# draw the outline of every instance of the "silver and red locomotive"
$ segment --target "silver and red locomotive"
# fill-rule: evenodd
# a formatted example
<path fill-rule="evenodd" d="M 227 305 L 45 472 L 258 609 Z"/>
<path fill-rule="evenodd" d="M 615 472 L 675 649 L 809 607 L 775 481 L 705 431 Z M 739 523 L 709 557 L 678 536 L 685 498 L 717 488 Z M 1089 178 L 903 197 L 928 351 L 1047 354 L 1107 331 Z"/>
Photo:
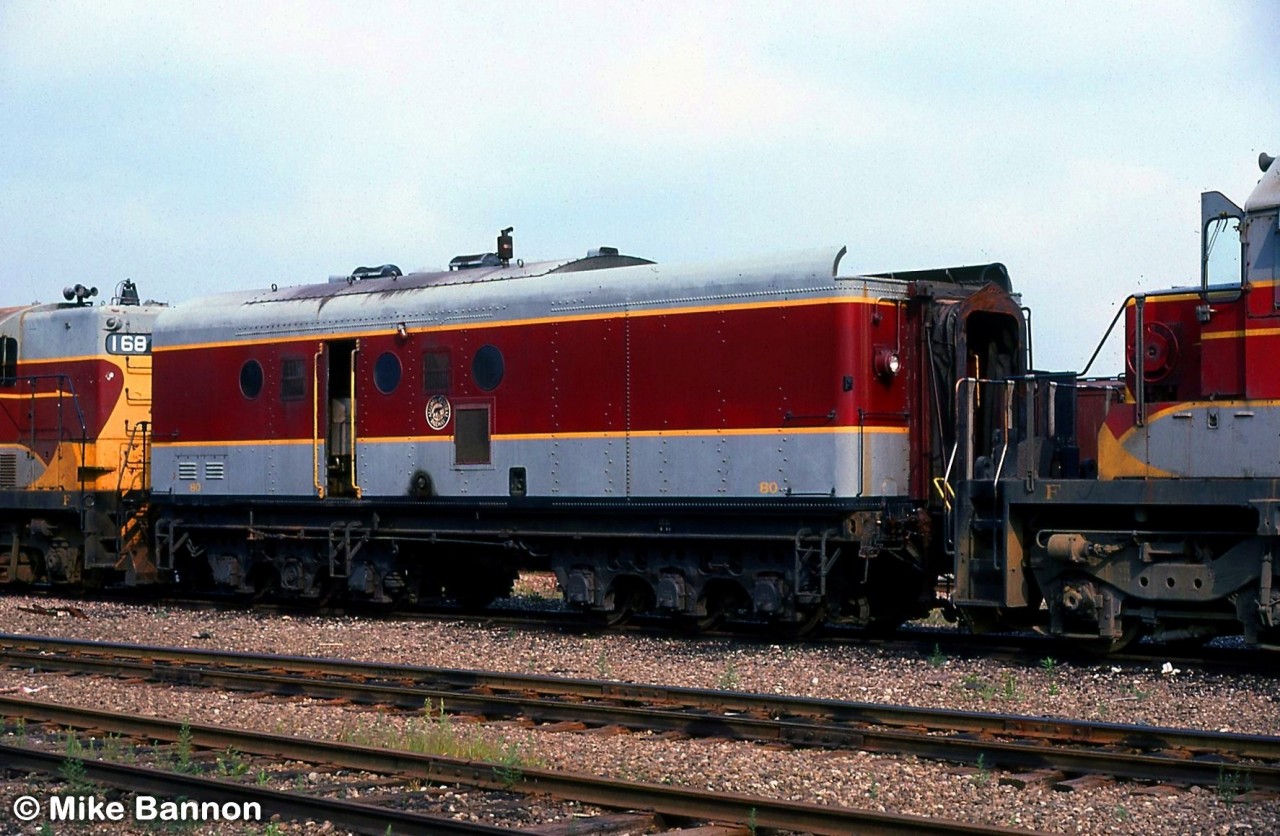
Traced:
<path fill-rule="evenodd" d="M 319 285 L 226 294 L 175 307 L 156 324 L 153 468 L 158 563 L 223 588 L 321 598 L 334 594 L 380 601 L 444 593 L 478 604 L 508 591 L 517 566 L 535 560 L 554 568 L 568 600 L 616 622 L 637 611 L 661 612 L 703 627 L 728 613 L 751 613 L 798 632 L 831 618 L 891 626 L 930 607 L 943 554 L 933 531 L 951 430 L 950 396 L 957 378 L 970 374 L 1015 375 L 1025 372 L 1025 323 L 1000 265 L 877 276 L 840 273 L 843 248 L 774 261 L 664 267 L 605 248 L 570 262 L 513 263 L 506 231 L 495 254 L 455 258 L 451 271 L 403 275 L 390 265 Z"/>
<path fill-rule="evenodd" d="M 665 267 L 603 247 L 579 259 L 526 264 L 514 258 L 509 228 L 493 253 L 455 258 L 448 270 L 405 274 L 388 264 L 318 284 L 223 294 L 167 308 L 137 304 L 136 293 L 99 308 L 77 294 L 65 304 L 0 312 L 0 584 L 179 581 L 200 588 L 310 600 L 410 601 L 442 594 L 478 606 L 508 591 L 520 566 L 552 567 L 569 602 L 615 623 L 643 611 L 702 628 L 728 615 L 764 619 L 795 635 L 829 620 L 886 628 L 935 606 L 938 577 L 955 577 L 950 601 L 975 629 L 1028 625 L 1108 650 L 1147 632 L 1166 641 L 1241 632 L 1252 643 L 1280 645 L 1280 589 L 1273 556 L 1280 526 L 1280 386 L 1269 361 L 1280 338 L 1280 167 L 1263 155 L 1263 178 L 1242 209 L 1215 192 L 1203 197 L 1204 255 L 1200 286 L 1132 296 L 1125 304 L 1127 374 L 1110 382 L 1032 371 L 1027 319 L 1001 265 L 866 275 L 842 270 L 843 248 L 769 260 Z M 1222 274 L 1223 231 L 1235 229 L 1240 243 Z"/>

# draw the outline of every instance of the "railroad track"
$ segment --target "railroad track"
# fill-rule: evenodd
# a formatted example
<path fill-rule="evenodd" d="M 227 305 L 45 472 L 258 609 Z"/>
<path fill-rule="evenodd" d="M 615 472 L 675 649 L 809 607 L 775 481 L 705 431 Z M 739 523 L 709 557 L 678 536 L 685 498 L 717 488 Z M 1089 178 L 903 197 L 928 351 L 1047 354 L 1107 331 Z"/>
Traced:
<path fill-rule="evenodd" d="M 912 834 L 1028 834 L 1024 830 L 780 800 L 714 791 L 704 791 L 656 784 L 632 783 L 572 773 L 530 768 L 502 771 L 489 764 L 383 748 L 314 740 L 218 726 L 201 725 L 0 697 L 0 715 L 65 728 L 87 729 L 151 741 L 186 741 L 193 747 L 305 762 L 443 783 L 459 783 L 490 790 L 548 795 L 616 809 L 646 809 L 672 817 L 829 834 L 865 833 L 893 836 Z M 91 776 L 153 791 L 242 800 L 255 788 L 223 781 L 193 782 L 192 776 L 167 776 L 154 769 L 130 770 L 98 762 L 85 762 Z M 431 819 L 393 819 L 379 807 L 346 803 L 332 808 L 334 817 L 357 816 L 360 832 L 401 832 L 400 826 L 419 828 L 408 832 L 511 832 L 499 829 L 431 831 Z M 293 793 L 256 795 L 268 817 L 276 813 L 326 819 L 329 814 L 308 806 L 312 800 Z M 32 749 L 4 746 L 0 750 L 7 766 L 34 763 L 30 768 L 51 770 L 66 759 L 65 753 L 33 753 Z"/>
<path fill-rule="evenodd" d="M 890 636 L 873 636 L 858 628 L 834 624 L 803 640 L 804 644 L 860 645 L 891 653 L 930 655 L 940 653 L 947 657 L 991 659 L 1025 665 L 1047 658 L 1084 665 L 1104 664 L 1146 666 L 1168 662 L 1177 667 L 1267 677 L 1280 676 L 1276 652 L 1240 646 L 1215 646 L 1206 650 L 1139 642 L 1121 652 L 1104 656 L 1040 633 L 971 634 L 959 628 L 906 625 Z M 728 640 L 746 644 L 774 644 L 787 641 L 764 623 L 736 622 L 729 628 L 690 634 L 659 618 L 640 616 L 626 626 L 608 628 L 588 615 L 564 609 L 524 609 L 500 606 L 477 612 L 448 605 L 417 610 L 314 608 L 285 604 L 232 604 L 216 600 L 184 598 L 145 602 L 149 605 L 193 609 L 251 609 L 256 612 L 315 617 L 353 616 L 394 621 L 461 622 L 490 627 L 539 630 L 592 636 L 606 632 L 659 636 L 686 635 L 691 639 Z M 27 606 L 28 611 L 52 615 L 76 611 L 75 605 Z"/>
<path fill-rule="evenodd" d="M 711 690 L 311 658 L 61 640 L 0 634 L 0 662 L 25 668 L 130 677 L 256 693 L 298 695 L 417 710 L 426 706 L 493 719 L 521 719 L 533 723 L 555 723 L 568 730 L 607 726 L 731 739 L 778 742 L 803 747 L 850 748 L 879 753 L 909 755 L 990 768 L 1036 771 L 1064 781 L 1069 776 L 1095 775 L 1206 787 L 1221 784 L 1225 773 L 1257 789 L 1280 790 L 1280 737 L 910 707 Z"/>

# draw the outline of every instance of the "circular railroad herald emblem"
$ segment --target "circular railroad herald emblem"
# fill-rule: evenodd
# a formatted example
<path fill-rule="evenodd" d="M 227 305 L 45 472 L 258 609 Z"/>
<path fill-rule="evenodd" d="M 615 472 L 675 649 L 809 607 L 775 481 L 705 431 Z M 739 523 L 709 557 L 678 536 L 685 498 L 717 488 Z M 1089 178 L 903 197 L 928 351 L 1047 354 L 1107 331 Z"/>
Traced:
<path fill-rule="evenodd" d="M 448 398 L 440 394 L 432 396 L 428 401 L 425 408 L 425 417 L 430 428 L 437 431 L 444 429 L 450 421 L 452 409 Z"/>

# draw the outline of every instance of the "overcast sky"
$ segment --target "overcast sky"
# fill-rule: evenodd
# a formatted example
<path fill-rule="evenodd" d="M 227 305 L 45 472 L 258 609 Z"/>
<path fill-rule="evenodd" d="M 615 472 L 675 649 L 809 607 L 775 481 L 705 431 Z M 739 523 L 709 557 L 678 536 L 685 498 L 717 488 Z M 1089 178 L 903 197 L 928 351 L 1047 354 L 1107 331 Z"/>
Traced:
<path fill-rule="evenodd" d="M 439 269 L 455 254 L 489 250 L 499 227 L 515 226 L 516 254 L 528 260 L 574 256 L 603 244 L 665 263 L 847 244 L 846 270 L 869 272 L 1002 261 L 1034 312 L 1037 366 L 1079 369 L 1128 293 L 1198 281 L 1198 193 L 1217 188 L 1241 204 L 1258 178 L 1258 152 L 1280 153 L 1280 2 L 1059 3 L 851 2 L 152 3 L 0 1 L 0 306 L 59 299 L 62 286 L 79 281 L 109 291 L 130 276 L 146 296 L 177 303 L 216 290 L 314 282 L 368 263 Z M 1095 371 L 1119 370 L 1116 347 Z"/>

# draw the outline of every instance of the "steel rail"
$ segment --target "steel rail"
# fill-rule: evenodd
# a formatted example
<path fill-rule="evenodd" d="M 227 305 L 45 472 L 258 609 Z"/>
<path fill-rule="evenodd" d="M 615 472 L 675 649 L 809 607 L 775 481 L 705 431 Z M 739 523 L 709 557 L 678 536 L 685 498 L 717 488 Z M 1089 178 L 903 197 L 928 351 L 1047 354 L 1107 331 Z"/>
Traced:
<path fill-rule="evenodd" d="M 366 704 L 386 704 L 415 709 L 437 703 L 452 712 L 466 712 L 505 718 L 523 717 L 535 722 L 577 722 L 592 726 L 620 725 L 633 730 L 676 731 L 699 737 L 783 742 L 795 745 L 853 749 L 884 754 L 913 755 L 930 759 L 994 767 L 1060 771 L 1076 774 L 1102 774 L 1123 778 L 1214 786 L 1229 764 L 1259 789 L 1280 789 L 1280 767 L 1269 764 L 1234 764 L 1224 760 L 1199 760 L 1077 747 L 1048 747 L 1038 744 L 842 726 L 830 723 L 769 719 L 738 714 L 694 715 L 680 710 L 545 700 L 530 696 L 507 696 L 380 685 L 356 681 L 344 682 L 194 667 L 158 668 L 139 662 L 29 658 L 29 666 L 146 677 L 169 683 L 232 689 L 249 692 L 346 700 Z M 1051 729 L 1053 722 L 1028 718 L 1002 718 L 1024 721 L 1031 737 L 1038 730 Z M 1001 721 L 1001 734 L 1015 733 L 1008 722 Z"/>
<path fill-rule="evenodd" d="M 865 629 L 839 623 L 825 624 L 822 633 L 805 638 L 805 644 L 828 644 L 878 648 L 909 654 L 916 650 L 927 656 L 935 647 L 957 656 L 1002 659 L 1025 664 L 1050 656 L 1059 661 L 1094 665 L 1103 663 L 1140 665 L 1169 662 L 1177 666 L 1238 672 L 1269 678 L 1280 676 L 1275 650 L 1217 645 L 1198 656 L 1168 645 L 1136 643 L 1122 651 L 1101 656 L 1094 650 L 1037 632 L 974 634 L 953 628 L 926 628 L 905 626 L 889 637 L 870 636 Z M 390 611 L 356 607 L 316 607 L 298 603 L 255 603 L 254 612 L 300 614 L 310 617 L 334 617 L 353 615 L 381 621 L 445 621 L 504 625 L 531 629 L 594 635 L 603 631 L 664 636 L 681 635 L 671 621 L 641 613 L 625 626 L 611 627 L 585 613 L 560 609 L 491 608 L 480 612 L 467 611 L 452 605 L 423 606 L 418 609 Z M 786 639 L 764 622 L 732 622 L 728 627 L 699 633 L 699 638 L 731 640 L 748 644 L 775 644 Z M 227 607 L 227 599 L 170 599 L 155 602 L 188 609 Z M 28 590 L 28 595 L 50 597 L 49 590 Z M 231 609 L 244 610 L 243 605 L 231 605 Z"/>
<path fill-rule="evenodd" d="M 82 760 L 86 779 L 133 792 L 194 800 L 242 804 L 255 802 L 261 805 L 265 821 L 276 815 L 292 819 L 329 821 L 343 829 L 379 836 L 388 833 L 402 834 L 478 836 L 515 833 L 513 829 L 456 820 L 448 817 L 404 811 L 345 800 L 293 793 L 219 779 L 96 760 Z M 67 761 L 66 754 L 0 744 L 0 760 L 8 770 L 57 774 Z"/>
<path fill-rule="evenodd" d="M 870 725 L 977 734 L 1000 735 L 1150 751 L 1177 750 L 1280 762 L 1280 737 L 955 710 L 569 678 L 226 651 L 146 646 L 0 634 L 0 656 L 26 666 L 66 670 L 78 664 L 83 672 L 117 671 L 132 675 L 151 670 L 168 682 L 197 685 L 203 682 L 230 687 L 238 677 L 255 684 L 252 690 L 268 690 L 276 674 L 338 677 L 359 682 L 356 688 L 336 682 L 276 676 L 277 693 L 299 693 L 364 702 L 383 702 L 413 709 L 443 699 L 448 707 L 501 716 L 524 716 L 550 722 L 569 720 L 633 726 L 816 746 L 865 745 Z M 640 708 L 629 715 L 616 706 L 532 700 L 531 694 L 617 702 L 623 707 L 641 705 L 702 710 L 703 714 L 670 711 L 644 725 Z M 265 673 L 256 681 L 227 670 L 230 665 Z M 145 660 L 147 664 L 165 662 L 173 666 L 131 667 L 120 660 Z M 94 660 L 97 654 L 114 654 L 117 659 Z M 520 697 L 504 697 L 498 692 L 510 692 Z"/>
<path fill-rule="evenodd" d="M 511 768 L 501 765 L 366 746 L 322 741 L 225 727 L 194 724 L 0 696 L 0 715 L 75 728 L 92 729 L 150 740 L 167 741 L 189 738 L 193 746 L 218 750 L 232 748 L 241 753 L 308 762 L 447 783 L 459 783 L 485 789 L 544 794 L 601 806 L 625 809 L 649 809 L 661 814 L 713 821 L 744 823 L 837 836 L 854 832 L 876 836 L 909 836 L 913 834 L 995 834 L 1027 836 L 1025 830 L 825 805 L 801 803 L 718 791 L 706 791 L 655 784 L 628 782 L 594 776 L 535 768 Z"/>

